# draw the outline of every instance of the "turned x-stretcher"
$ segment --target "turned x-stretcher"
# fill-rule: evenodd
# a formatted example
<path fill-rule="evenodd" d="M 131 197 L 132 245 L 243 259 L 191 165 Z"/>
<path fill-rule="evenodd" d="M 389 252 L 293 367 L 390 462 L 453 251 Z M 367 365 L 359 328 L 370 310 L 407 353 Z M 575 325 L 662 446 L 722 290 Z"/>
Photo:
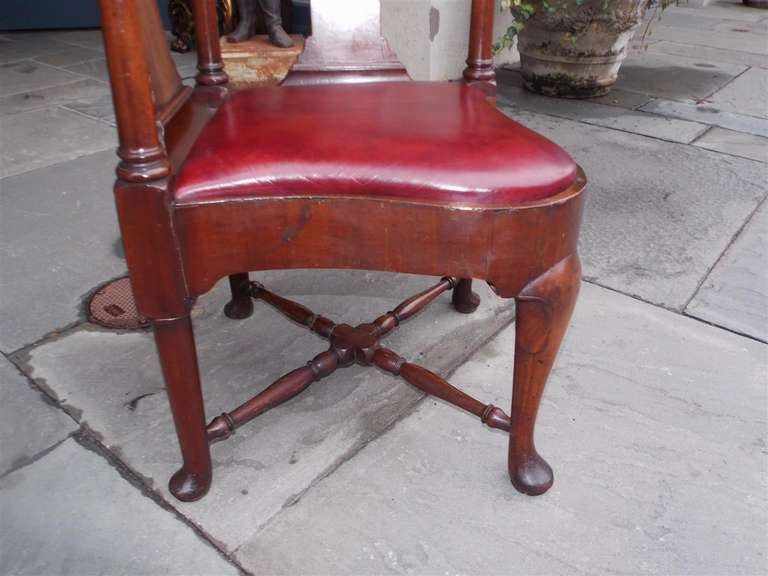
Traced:
<path fill-rule="evenodd" d="M 316 314 L 302 305 L 274 294 L 256 282 L 250 282 L 247 288 L 254 299 L 268 303 L 289 318 L 330 342 L 330 349 L 317 355 L 304 366 L 287 373 L 261 392 L 240 406 L 213 419 L 206 429 L 209 442 L 227 438 L 242 424 L 301 393 L 312 383 L 332 374 L 338 369 L 353 365 L 374 366 L 396 376 L 400 376 L 410 384 L 428 394 L 440 398 L 473 414 L 490 427 L 509 432 L 510 417 L 493 404 L 485 404 L 458 389 L 433 372 L 409 362 L 393 351 L 381 345 L 381 340 L 403 322 L 417 314 L 443 293 L 456 287 L 458 280 L 454 278 L 443 278 L 438 284 L 404 301 L 394 309 L 368 323 L 353 327 L 347 324 L 336 324 L 324 316 Z"/>

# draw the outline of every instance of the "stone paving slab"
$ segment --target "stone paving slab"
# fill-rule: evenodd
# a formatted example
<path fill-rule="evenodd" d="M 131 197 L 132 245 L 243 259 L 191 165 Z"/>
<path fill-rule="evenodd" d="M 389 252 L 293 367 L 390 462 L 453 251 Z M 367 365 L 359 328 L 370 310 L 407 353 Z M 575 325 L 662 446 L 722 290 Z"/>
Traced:
<path fill-rule="evenodd" d="M 60 409 L 51 405 L 49 400 L 37 391 L 33 390 L 26 378 L 4 357 L 0 355 L 0 420 L 3 424 L 0 428 L 0 478 L 12 470 L 30 462 L 41 453 L 62 441 L 77 428 L 75 422 Z"/>
<path fill-rule="evenodd" d="M 686 44 L 669 41 L 659 41 L 648 45 L 647 51 L 653 53 L 661 53 L 673 56 L 681 56 L 698 60 L 704 62 L 718 62 L 744 65 L 752 67 L 768 67 L 768 60 L 764 55 L 745 52 L 737 50 L 729 50 L 707 46 Z"/>
<path fill-rule="evenodd" d="M 97 59 L 101 59 L 105 56 L 102 50 L 97 50 L 80 46 L 72 46 L 57 52 L 36 57 L 35 60 L 52 66 L 64 67 Z"/>
<path fill-rule="evenodd" d="M 632 110 L 639 108 L 653 99 L 649 95 L 612 88 L 609 94 L 601 97 L 591 98 L 585 102 L 594 103 L 617 107 Z M 520 73 L 519 67 L 512 65 L 508 65 L 497 69 L 496 70 L 498 94 L 514 101 L 517 93 L 514 89 L 510 90 L 509 88 L 522 88 L 524 83 Z M 576 100 L 569 100 L 570 103 L 579 102 Z"/>
<path fill-rule="evenodd" d="M 108 84 L 91 79 L 83 79 L 76 82 L 63 85 L 28 91 L 0 98 L 0 115 L 10 114 L 66 105 L 84 113 L 88 111 L 99 110 L 99 117 L 106 117 L 105 111 L 107 102 L 109 102 L 108 114 L 113 114 L 111 102 L 111 92 Z"/>
<path fill-rule="evenodd" d="M 733 237 L 768 192 L 765 164 L 704 151 L 696 148 L 523 111 L 512 111 L 501 107 L 515 119 L 550 138 L 568 150 L 585 169 L 589 181 L 585 219 L 581 235 L 581 249 L 585 277 L 601 284 L 675 310 L 682 310 Z"/>
<path fill-rule="evenodd" d="M 64 50 L 70 47 L 69 45 L 52 39 L 47 33 L 38 33 L 34 35 L 26 35 L 15 33 L 4 35 L 0 41 L 0 64 L 10 63 L 54 53 Z"/>
<path fill-rule="evenodd" d="M 56 31 L 50 33 L 56 41 L 78 46 L 82 46 L 94 50 L 103 51 L 103 38 L 101 30 L 97 29 L 79 29 L 77 30 Z"/>
<path fill-rule="evenodd" d="M 755 35 L 754 41 L 759 42 L 765 42 L 765 37 L 759 35 L 765 35 L 768 31 L 768 19 L 765 19 L 758 21 L 747 22 L 739 20 L 721 20 L 712 28 L 717 31 L 734 32 L 738 32 L 742 33 L 747 32 L 751 33 Z"/>
<path fill-rule="evenodd" d="M 748 34 L 732 31 L 708 31 L 704 34 L 697 30 L 672 26 L 665 26 L 663 21 L 653 27 L 650 38 L 660 41 L 668 41 L 686 44 L 706 46 L 719 49 L 736 50 L 759 55 L 768 55 L 768 43 L 761 41 L 757 34 Z"/>
<path fill-rule="evenodd" d="M 764 163 L 768 162 L 768 139 L 763 137 L 724 129 L 716 127 L 708 131 L 700 138 L 693 143 L 693 145 L 702 148 L 741 157 L 759 161 Z"/>
<path fill-rule="evenodd" d="M 81 75 L 31 60 L 23 60 L 12 63 L 0 65 L 0 97 L 7 96 L 78 81 L 84 79 Z"/>
<path fill-rule="evenodd" d="M 49 574 L 79 576 L 101 574 L 133 576 L 140 575 L 238 575 L 237 569 L 170 512 L 161 508 L 122 478 L 101 456 L 87 450 L 72 440 L 67 440 L 44 458 L 0 479 L 0 573 L 19 575 Z"/>
<path fill-rule="evenodd" d="M 705 30 L 714 30 L 719 23 L 722 22 L 722 18 L 714 18 L 705 11 L 691 12 L 680 12 L 673 9 L 669 9 L 662 12 L 657 12 L 651 21 L 650 25 L 652 30 L 658 20 L 666 26 L 670 26 L 695 29 L 700 31 Z M 750 22 L 736 20 L 736 22 L 746 25 Z M 646 19 L 649 20 L 647 12 Z"/>
<path fill-rule="evenodd" d="M 182 53 L 171 51 L 171 56 L 177 67 L 181 67 L 190 66 L 196 67 L 197 63 L 197 54 L 195 50 L 191 50 L 188 52 Z"/>
<path fill-rule="evenodd" d="M 768 119 L 768 69 L 753 68 L 748 70 L 709 98 L 713 105 L 719 108 L 743 114 L 748 114 Z"/>
<path fill-rule="evenodd" d="M 713 125 L 732 130 L 761 136 L 768 137 L 768 119 L 754 116 L 726 111 L 707 103 L 698 104 L 661 99 L 655 99 L 639 108 L 643 111 L 665 116 L 684 119 L 706 124 Z"/>
<path fill-rule="evenodd" d="M 647 95 L 623 90 L 613 87 L 607 95 L 590 99 L 589 102 L 612 106 L 616 106 L 630 110 L 634 110 L 639 108 L 650 101 L 651 97 Z"/>
<path fill-rule="evenodd" d="M 103 150 L 117 148 L 116 131 L 106 124 L 62 108 L 47 108 L 0 117 L 0 129 L 4 135 L 0 149 L 0 177 L 4 178 L 88 155 Z"/>
<path fill-rule="evenodd" d="M 177 67 L 177 72 L 178 72 L 183 84 L 190 87 L 194 87 L 196 84 L 195 78 L 198 72 L 198 71 L 195 65 L 191 65 L 187 66 Z"/>
<path fill-rule="evenodd" d="M 181 462 L 152 338 L 148 333 L 110 334 L 93 329 L 81 329 L 33 349 L 21 359 L 31 376 L 58 397 L 66 409 L 101 437 L 104 443 L 184 514 L 232 551 L 316 481 L 403 415 L 421 396 L 406 384 L 377 371 L 354 368 L 343 370 L 316 384 L 294 400 L 263 415 L 242 428 L 230 440 L 213 446 L 214 482 L 210 494 L 200 503 L 181 504 L 166 493 L 166 482 Z M 215 292 L 201 299 L 195 312 L 199 358 L 209 417 L 231 410 L 287 372 L 301 366 L 328 346 L 324 341 L 288 321 L 262 303 L 252 318 L 243 322 L 230 321 L 221 313 L 228 294 L 223 282 Z M 470 317 L 453 312 L 448 294 L 387 338 L 387 345 L 408 358 L 443 374 L 460 364 L 476 349 L 512 319 L 511 303 L 492 296 L 484 285 L 478 286 L 484 304 Z M 338 321 L 368 321 L 406 297 L 434 283 L 430 278 L 396 275 L 302 271 L 255 275 L 266 285 Z M 337 290 L 340 280 L 348 280 L 343 290 Z"/>
<path fill-rule="evenodd" d="M 48 333 L 81 319 L 81 298 L 98 285 L 125 272 L 125 264 L 114 251 L 119 235 L 112 192 L 116 154 L 111 150 L 0 180 L 0 318 L 0 349 L 9 352 L 36 341 Z"/>
<path fill-rule="evenodd" d="M 616 88 L 675 100 L 688 101 L 705 98 L 725 85 L 747 69 L 745 65 L 716 62 L 710 62 L 703 59 L 687 58 L 657 53 L 647 52 L 630 56 L 626 59 L 619 72 Z"/>
<path fill-rule="evenodd" d="M 441 402 L 426 399 L 418 409 L 316 486 L 236 552 L 243 567 L 257 574 L 591 574 L 684 574 L 707 576 L 764 574 L 768 569 L 764 547 L 768 516 L 766 463 L 766 346 L 585 283 L 566 341 L 545 393 L 537 430 L 537 446 L 555 468 L 555 485 L 548 494 L 534 499 L 514 492 L 506 473 L 506 435 L 480 426 L 475 418 Z M 511 327 L 473 356 L 454 376 L 454 383 L 488 401 L 509 405 L 514 331 Z"/>
<path fill-rule="evenodd" d="M 673 13 L 682 15 L 706 17 L 717 20 L 736 20 L 748 22 L 758 22 L 766 18 L 766 14 L 763 10 L 751 7 L 746 7 L 740 1 L 732 2 L 712 2 L 708 3 L 705 9 L 690 7 L 683 4 L 668 8 L 663 17 Z"/>
<path fill-rule="evenodd" d="M 636 112 L 613 106 L 608 106 L 587 101 L 571 100 L 544 97 L 530 92 L 522 88 L 506 87 L 500 89 L 499 103 L 535 112 L 579 121 L 585 123 L 653 137 L 674 142 L 689 143 L 701 135 L 709 128 L 703 123 L 675 119 L 641 111 Z"/>
<path fill-rule="evenodd" d="M 111 92 L 108 87 L 105 92 L 95 89 L 88 94 L 72 100 L 63 105 L 65 108 L 110 124 L 116 127 L 116 116 Z M 90 82 L 99 83 L 99 81 L 93 80 L 89 80 Z M 103 87 L 108 85 L 101 83 Z"/>
<path fill-rule="evenodd" d="M 102 58 L 97 60 L 92 60 L 66 67 L 66 70 L 82 75 L 93 78 L 100 81 L 109 82 L 109 75 L 106 60 Z"/>
<path fill-rule="evenodd" d="M 688 314 L 768 342 L 768 205 L 764 204 L 756 213 L 710 274 L 686 310 Z"/>

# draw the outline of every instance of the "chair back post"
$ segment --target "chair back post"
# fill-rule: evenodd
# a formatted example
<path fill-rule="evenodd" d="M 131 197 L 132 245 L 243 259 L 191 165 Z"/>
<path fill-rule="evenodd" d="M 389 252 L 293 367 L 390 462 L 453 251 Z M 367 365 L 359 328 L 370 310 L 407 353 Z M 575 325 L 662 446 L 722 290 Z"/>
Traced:
<path fill-rule="evenodd" d="M 156 120 L 165 121 L 169 115 L 173 113 L 183 99 L 185 94 L 189 90 L 182 83 L 170 53 L 157 2 L 141 2 L 138 12 L 141 29 L 145 58 L 149 71 L 156 116 Z"/>
<path fill-rule="evenodd" d="M 149 81 L 150 72 L 145 56 L 142 32 L 142 20 L 138 5 L 146 0 L 100 0 L 103 33 L 117 121 L 119 142 L 118 156 L 122 159 L 117 168 L 117 174 L 120 179 L 129 182 L 144 182 L 165 178 L 170 172 L 170 166 L 159 137 L 151 86 Z"/>
<path fill-rule="evenodd" d="M 224 70 L 224 66 L 221 54 L 216 7 L 215 0 L 193 0 L 193 9 L 198 60 L 197 67 L 199 71 L 196 77 L 197 84 L 208 86 L 224 84 L 228 82 L 228 77 Z"/>
<path fill-rule="evenodd" d="M 463 72 L 464 79 L 470 83 L 477 82 L 486 82 L 491 83 L 495 82 L 495 73 L 493 69 L 493 53 L 492 48 L 495 0 L 472 0 L 469 48 L 467 62 L 468 67 Z"/>

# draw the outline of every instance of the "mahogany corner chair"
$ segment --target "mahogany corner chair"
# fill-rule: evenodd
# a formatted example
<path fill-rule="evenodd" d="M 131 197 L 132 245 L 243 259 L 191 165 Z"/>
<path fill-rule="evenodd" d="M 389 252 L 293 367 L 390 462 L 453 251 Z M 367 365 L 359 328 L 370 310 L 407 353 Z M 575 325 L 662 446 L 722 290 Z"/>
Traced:
<path fill-rule="evenodd" d="M 116 204 L 137 310 L 151 320 L 184 463 L 169 483 L 171 493 L 184 502 L 199 499 L 208 491 L 212 477 L 209 445 L 256 415 L 291 398 L 314 381 L 353 363 L 375 366 L 478 416 L 486 425 L 509 432 L 508 469 L 513 486 L 529 495 L 543 494 L 553 483 L 552 470 L 534 447 L 534 425 L 542 393 L 574 305 L 581 280 L 577 245 L 586 177 L 563 149 L 498 112 L 487 94 L 494 77 L 490 59 L 494 0 L 472 0 L 470 51 L 464 83 L 411 82 L 380 35 L 378 0 L 355 0 L 356 29 L 338 0 L 312 0 L 313 35 L 284 86 L 230 91 L 221 58 L 214 0 L 193 0 L 199 71 L 194 89 L 183 86 L 169 56 L 155 0 L 100 0 L 104 37 L 119 133 Z M 233 295 L 224 312 L 233 319 L 251 315 L 254 299 L 267 303 L 331 342 L 328 350 L 284 376 L 243 405 L 206 423 L 190 311 L 193 301 L 228 275 Z M 517 309 L 513 394 L 510 416 L 465 394 L 436 375 L 383 347 L 383 336 L 444 292 L 453 289 L 452 303 L 459 312 L 471 313 L 479 304 L 470 279 L 484 279 L 501 298 L 515 298 Z M 295 268 L 381 270 L 443 277 L 437 284 L 366 325 L 336 324 L 249 281 L 248 271 Z M 325 24 L 334 11 L 346 18 L 345 29 L 327 30 Z"/>

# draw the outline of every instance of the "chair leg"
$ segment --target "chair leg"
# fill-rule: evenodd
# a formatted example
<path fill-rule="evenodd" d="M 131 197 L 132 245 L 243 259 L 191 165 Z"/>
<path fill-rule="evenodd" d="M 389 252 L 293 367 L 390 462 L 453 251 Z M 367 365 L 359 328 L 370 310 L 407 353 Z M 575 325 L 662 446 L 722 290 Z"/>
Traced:
<path fill-rule="evenodd" d="M 474 312 L 478 307 L 480 303 L 480 299 L 479 295 L 472 291 L 472 279 L 460 279 L 453 291 L 452 300 L 452 304 L 457 311 L 464 314 L 469 314 Z"/>
<path fill-rule="evenodd" d="M 194 501 L 205 495 L 210 486 L 212 476 L 209 446 L 206 434 L 206 423 L 192 325 L 189 317 L 167 321 L 156 322 L 154 328 L 155 338 L 183 460 L 183 466 L 170 479 L 169 490 L 178 499 L 184 501 Z"/>
<path fill-rule="evenodd" d="M 514 378 L 508 462 L 509 475 L 516 489 L 528 495 L 539 495 L 547 491 L 553 483 L 552 467 L 537 453 L 534 443 L 534 428 L 539 405 L 546 382 L 571 316 L 579 290 L 581 269 L 578 256 L 574 255 L 563 260 L 527 286 L 516 298 L 516 337 L 514 367 Z"/>
<path fill-rule="evenodd" d="M 225 305 L 224 312 L 227 317 L 233 319 L 244 319 L 249 317 L 253 314 L 254 306 L 249 287 L 249 277 L 247 272 L 245 273 L 240 273 L 229 276 L 229 281 L 232 297 L 231 301 Z"/>

